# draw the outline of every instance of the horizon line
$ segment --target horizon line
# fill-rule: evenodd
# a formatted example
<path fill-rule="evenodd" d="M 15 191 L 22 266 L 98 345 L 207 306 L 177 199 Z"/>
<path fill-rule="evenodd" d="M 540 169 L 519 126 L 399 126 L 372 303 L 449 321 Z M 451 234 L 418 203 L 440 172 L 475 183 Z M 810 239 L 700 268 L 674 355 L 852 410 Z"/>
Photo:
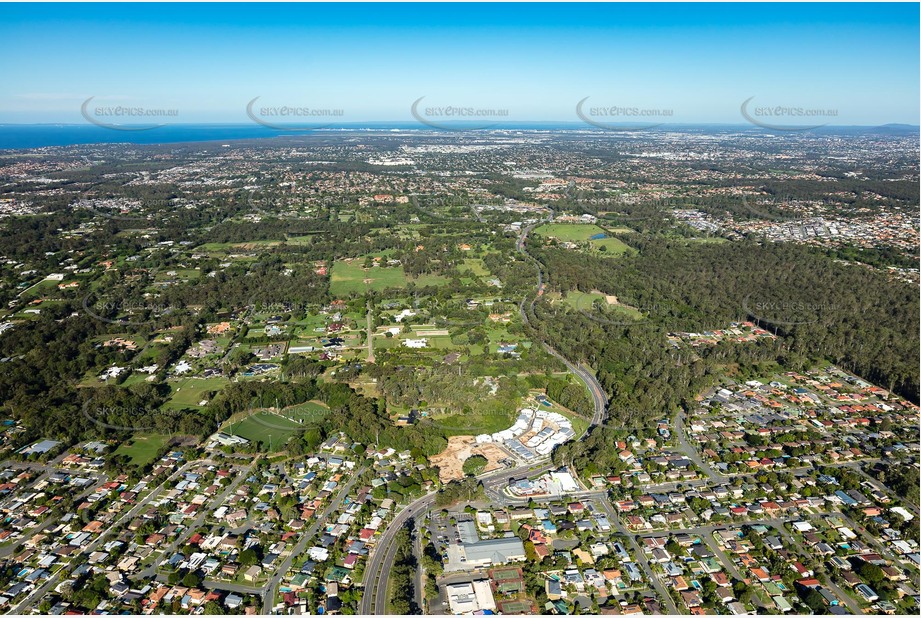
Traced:
<path fill-rule="evenodd" d="M 305 124 L 278 125 L 278 129 L 256 123 L 238 121 L 169 123 L 155 126 L 151 130 L 173 127 L 242 127 L 263 128 L 269 131 L 280 131 L 309 128 L 314 131 L 319 131 L 359 125 L 375 124 L 388 125 L 400 128 L 439 129 L 418 121 L 408 120 L 362 120 L 356 121 L 331 123 L 320 127 L 312 128 Z M 715 126 L 770 129 L 772 128 L 745 122 L 713 121 L 689 121 L 683 122 L 657 123 L 653 128 L 642 122 L 610 122 L 610 126 L 636 127 L 648 130 L 659 129 L 663 127 L 702 126 Z M 587 130 L 604 131 L 602 127 L 594 127 L 584 122 L 569 120 L 522 120 L 513 121 L 509 124 L 498 122 L 491 126 L 477 128 L 481 131 L 498 130 L 512 125 L 529 124 L 562 124 L 583 127 Z M 921 124 L 892 121 L 888 122 L 867 124 L 842 124 L 826 123 L 818 126 L 810 125 L 789 125 L 790 127 L 815 129 L 828 128 L 872 128 L 898 126 L 921 129 Z M 0 127 L 80 127 L 108 129 L 113 128 L 90 123 L 56 122 L 0 122 Z M 479 125 L 483 124 L 475 121 L 451 121 L 452 126 Z M 149 127 L 149 124 L 138 123 L 132 124 L 125 123 L 116 126 L 121 127 Z"/>

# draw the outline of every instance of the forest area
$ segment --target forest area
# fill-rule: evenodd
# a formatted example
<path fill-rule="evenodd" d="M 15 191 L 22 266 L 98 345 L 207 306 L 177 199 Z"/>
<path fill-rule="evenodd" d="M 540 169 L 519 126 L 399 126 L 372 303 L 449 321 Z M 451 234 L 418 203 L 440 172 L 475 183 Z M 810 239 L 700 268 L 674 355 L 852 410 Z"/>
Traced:
<path fill-rule="evenodd" d="M 909 285 L 889 280 L 871 270 L 834 263 L 813 250 L 790 245 L 762 245 L 752 242 L 726 244 L 691 244 L 645 237 L 641 240 L 634 236 L 630 241 L 640 249 L 639 255 L 611 259 L 548 248 L 534 251 L 552 286 L 565 292 L 600 290 L 643 312 L 645 317 L 635 321 L 600 307 L 578 310 L 559 304 L 535 303 L 531 327 L 568 358 L 586 360 L 609 395 L 609 422 L 593 430 L 583 441 L 564 444 L 554 452 L 554 462 L 573 462 L 580 469 L 603 471 L 617 465 L 616 441 L 631 435 L 652 435 L 656 421 L 693 406 L 693 398 L 716 381 L 728 365 L 739 375 L 757 376 L 762 365 L 775 363 L 790 370 L 803 371 L 823 360 L 831 361 L 908 399 L 918 402 L 918 298 Z M 780 337 L 742 345 L 727 343 L 690 349 L 668 345 L 667 336 L 670 332 L 718 329 L 741 320 L 752 320 Z"/>
<path fill-rule="evenodd" d="M 731 321 L 751 320 L 782 337 L 783 344 L 778 352 L 791 359 L 831 361 L 916 403 L 919 399 L 919 297 L 912 285 L 889 279 L 883 274 L 858 266 L 833 262 L 814 249 L 788 244 L 763 244 L 752 241 L 722 244 L 692 243 L 645 237 L 632 239 L 640 254 L 612 260 L 548 248 L 535 254 L 548 271 L 551 285 L 563 291 L 598 289 L 645 313 L 641 328 L 656 327 L 662 336 L 671 331 L 698 331 L 724 327 Z M 598 337 L 582 335 L 573 339 L 564 336 L 562 345 L 575 346 L 575 341 L 598 342 Z M 577 356 L 595 356 L 609 342 L 590 345 Z M 598 332 L 601 320 L 586 320 L 586 333 Z"/>

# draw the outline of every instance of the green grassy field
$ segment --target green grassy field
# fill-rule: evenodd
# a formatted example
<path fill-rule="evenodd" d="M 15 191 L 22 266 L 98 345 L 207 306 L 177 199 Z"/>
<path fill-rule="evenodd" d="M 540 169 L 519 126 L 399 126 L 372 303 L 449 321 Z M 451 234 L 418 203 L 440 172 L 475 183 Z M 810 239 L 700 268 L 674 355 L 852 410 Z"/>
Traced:
<path fill-rule="evenodd" d="M 191 280 L 198 278 L 201 276 L 200 270 L 192 269 L 167 269 L 167 270 L 155 273 L 154 280 L 160 282 L 170 280 L 180 280 L 184 281 Z M 175 272 L 175 275 L 169 275 L 168 272 Z"/>
<path fill-rule="evenodd" d="M 432 286 L 437 286 L 445 284 L 448 280 L 446 278 L 440 275 L 429 274 L 425 274 L 414 278 L 407 278 L 407 280 L 413 282 L 417 287 Z"/>
<path fill-rule="evenodd" d="M 353 292 L 362 293 L 369 290 L 379 291 L 392 287 L 404 287 L 407 281 L 406 276 L 401 266 L 393 267 L 376 267 L 366 270 L 362 267 L 364 261 L 359 259 L 351 262 L 337 261 L 333 265 L 330 278 L 330 293 L 334 296 L 348 295 Z"/>
<path fill-rule="evenodd" d="M 153 461 L 159 452 L 168 441 L 168 436 L 160 434 L 151 434 L 147 435 L 139 435 L 135 436 L 128 442 L 123 443 L 116 449 L 115 454 L 120 455 L 128 455 L 131 459 L 131 464 L 137 466 L 143 466 Z"/>
<path fill-rule="evenodd" d="M 308 314 L 296 322 L 297 326 L 301 328 L 308 333 L 313 334 L 315 328 L 324 327 L 326 323 L 326 316 L 317 314 Z"/>
<path fill-rule="evenodd" d="M 452 344 L 450 336 L 424 336 L 427 340 L 427 349 L 436 349 L 441 350 L 450 349 L 456 347 Z"/>
<path fill-rule="evenodd" d="M 312 243 L 314 239 L 315 235 L 304 235 L 302 236 L 291 236 L 286 239 L 286 243 L 292 245 L 308 245 Z"/>
<path fill-rule="evenodd" d="M 211 242 L 202 244 L 195 248 L 195 251 L 202 252 L 226 252 L 233 253 L 239 251 L 245 251 L 254 249 L 258 247 L 263 248 L 267 248 L 281 244 L 284 241 L 278 240 L 257 240 L 239 243 L 227 243 Z"/>
<path fill-rule="evenodd" d="M 601 239 L 591 240 L 592 236 L 609 233 L 597 225 L 581 224 L 564 224 L 552 223 L 541 225 L 535 229 L 534 233 L 546 237 L 552 237 L 565 242 L 589 242 L 594 250 L 599 250 L 604 246 L 604 252 L 610 255 L 622 255 L 632 249 L 617 238 L 609 237 Z"/>
<path fill-rule="evenodd" d="M 596 250 L 600 250 L 604 246 L 604 252 L 608 255 L 622 255 L 632 250 L 630 247 L 618 239 L 613 237 L 610 237 L 602 239 L 589 241 Z"/>
<path fill-rule="evenodd" d="M 475 276 L 480 277 L 489 276 L 490 274 L 489 270 L 485 267 L 483 260 L 479 258 L 466 258 L 463 264 L 457 269 L 461 272 L 467 272 L 471 273 Z"/>
<path fill-rule="evenodd" d="M 120 385 L 123 387 L 128 387 L 133 385 L 140 384 L 145 382 L 149 376 L 148 374 L 138 372 L 134 372 Z"/>
<path fill-rule="evenodd" d="M 633 319 L 638 320 L 644 317 L 640 311 L 632 307 L 616 304 L 607 304 L 604 294 L 591 292 L 569 291 L 566 296 L 562 301 L 577 310 L 592 313 L 599 313 L 595 306 L 596 300 L 604 308 L 604 312 L 613 316 L 622 316 Z"/>
<path fill-rule="evenodd" d="M 135 359 L 140 365 L 146 364 L 146 362 L 156 356 L 156 354 L 164 344 L 162 343 L 152 343 L 144 348 Z"/>
<path fill-rule="evenodd" d="M 562 241 L 567 241 L 576 242 L 587 241 L 591 236 L 599 234 L 606 233 L 603 229 L 596 225 L 582 224 L 570 224 L 551 223 L 538 226 L 533 233 L 547 237 L 554 237 Z"/>
<path fill-rule="evenodd" d="M 508 428 L 513 425 L 517 412 L 511 412 L 504 413 L 467 414 L 431 417 L 431 422 L 436 425 L 447 435 L 473 435 L 483 433 L 494 433 Z"/>
<path fill-rule="evenodd" d="M 295 420 L 301 420 L 305 422 L 319 421 L 326 417 L 330 410 L 326 405 L 316 401 L 311 401 L 305 403 L 290 407 L 283 410 L 282 413 L 285 417 Z"/>
<path fill-rule="evenodd" d="M 76 277 L 68 276 L 62 281 L 43 280 L 32 287 L 23 289 L 21 299 L 28 300 L 40 297 L 47 294 L 58 294 L 59 291 L 57 286 L 62 283 L 67 283 L 78 280 Z"/>
<path fill-rule="evenodd" d="M 254 442 L 262 442 L 271 450 L 282 450 L 288 439 L 300 431 L 302 427 L 297 422 L 270 412 L 259 412 L 248 416 L 241 420 L 227 424 L 222 428 L 224 432 L 239 436 Z"/>
<path fill-rule="evenodd" d="M 440 285 L 447 281 L 444 277 L 437 275 L 423 275 L 417 278 L 407 277 L 401 266 L 389 267 L 373 267 L 367 270 L 363 269 L 364 259 L 358 259 L 350 262 L 342 261 L 336 261 L 333 265 L 330 278 L 330 293 L 334 296 L 345 296 L 353 292 L 363 293 L 369 290 L 380 291 L 389 288 L 403 288 L 410 281 L 414 282 L 417 286 Z"/>
<path fill-rule="evenodd" d="M 189 378 L 173 385 L 173 393 L 169 400 L 166 402 L 165 406 L 171 408 L 194 407 L 198 407 L 199 402 L 208 398 L 206 394 L 210 391 L 218 391 L 228 384 L 228 380 L 222 377 L 206 378 L 207 379 Z"/>

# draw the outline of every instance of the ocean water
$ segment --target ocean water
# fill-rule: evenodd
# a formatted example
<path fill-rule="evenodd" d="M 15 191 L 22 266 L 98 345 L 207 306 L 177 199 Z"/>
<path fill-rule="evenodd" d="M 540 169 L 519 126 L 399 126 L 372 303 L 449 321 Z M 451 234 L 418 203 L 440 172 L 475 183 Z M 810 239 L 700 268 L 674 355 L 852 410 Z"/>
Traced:
<path fill-rule="evenodd" d="M 25 149 L 86 144 L 157 144 L 241 140 L 345 131 L 404 131 L 409 130 L 430 132 L 441 131 L 417 122 L 389 122 L 343 123 L 314 130 L 282 130 L 251 124 L 170 124 L 146 130 L 129 131 L 112 129 L 90 124 L 0 124 L 0 149 Z M 494 128 L 508 130 L 538 130 L 589 129 L 582 123 L 508 122 Z M 458 131 L 464 131 L 464 122 L 446 124 L 456 125 Z"/>
<path fill-rule="evenodd" d="M 125 131 L 109 129 L 93 125 L 0 125 L 0 149 L 24 149 L 85 144 L 116 144 L 120 143 L 141 144 L 151 144 L 232 140 L 275 137 L 283 133 L 268 128 L 251 125 L 167 125 L 144 131 Z"/>
<path fill-rule="evenodd" d="M 169 124 L 147 130 L 135 131 L 116 130 L 89 124 L 42 124 L 38 125 L 0 124 L 0 150 L 69 146 L 85 144 L 160 144 L 242 140 L 336 132 L 377 131 L 412 131 L 451 134 L 450 130 L 435 129 L 416 122 L 369 122 L 334 125 L 314 131 L 281 130 L 250 124 Z M 871 134 L 885 136 L 918 136 L 920 127 L 905 125 L 884 125 L 876 127 L 831 126 L 792 135 L 804 136 Z M 566 122 L 506 122 L 490 127 L 489 131 L 591 131 L 599 134 L 637 136 L 643 133 L 623 133 L 599 131 L 582 123 Z M 738 132 L 756 134 L 771 133 L 750 125 L 726 124 L 666 124 L 645 132 L 654 133 L 671 131 L 701 133 Z M 456 123 L 455 131 L 464 132 L 464 123 Z M 630 127 L 629 123 L 623 123 L 623 127 Z"/>

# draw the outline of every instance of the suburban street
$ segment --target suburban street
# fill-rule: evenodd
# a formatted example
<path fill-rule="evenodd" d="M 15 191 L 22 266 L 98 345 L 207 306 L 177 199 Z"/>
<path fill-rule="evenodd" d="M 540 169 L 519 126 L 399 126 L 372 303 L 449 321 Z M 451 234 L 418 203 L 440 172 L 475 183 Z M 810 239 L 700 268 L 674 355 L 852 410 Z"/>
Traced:
<path fill-rule="evenodd" d="M 830 589 L 832 593 L 842 601 L 854 615 L 859 615 L 864 614 L 857 602 L 849 594 L 844 591 L 829 577 L 823 574 L 818 576 L 821 581 Z M 771 526 L 776 529 L 783 538 L 788 542 L 791 547 L 802 547 L 802 543 L 798 543 L 782 523 L 764 523 Z"/>
<path fill-rule="evenodd" d="M 676 436 L 680 446 L 685 455 L 707 475 L 713 483 L 722 484 L 728 481 L 726 476 L 715 470 L 711 467 L 701 455 L 698 449 L 689 444 L 687 437 L 685 426 L 685 412 L 679 411 L 675 416 L 675 423 L 673 432 Z"/>
<path fill-rule="evenodd" d="M 196 518 L 189 524 L 185 528 L 181 534 L 175 538 L 162 550 L 161 555 L 167 557 L 171 554 L 194 533 L 194 531 L 202 525 L 208 516 L 208 510 L 202 509 Z M 223 503 L 249 475 L 255 465 L 255 461 L 249 466 L 240 471 L 240 473 L 216 499 L 214 504 L 219 505 Z M 156 576 L 158 564 L 159 563 L 155 562 L 145 569 L 132 576 L 134 580 L 152 579 Z"/>
<path fill-rule="evenodd" d="M 646 578 L 653 587 L 666 606 L 669 614 L 680 614 L 671 596 L 662 583 L 653 571 L 648 561 L 642 548 L 637 541 L 637 537 L 626 530 L 616 513 L 615 513 L 606 499 L 600 500 L 602 507 L 606 512 L 608 519 L 621 535 L 628 539 L 631 546 L 631 554 L 635 556 Z"/>
<path fill-rule="evenodd" d="M 83 550 L 87 553 L 91 553 L 111 534 L 122 525 L 133 518 L 146 507 L 149 502 L 158 496 L 165 486 L 187 470 L 194 463 L 190 462 L 185 464 L 169 476 L 164 482 L 149 493 L 134 506 L 103 531 Z M 65 566 L 56 572 L 17 605 L 12 613 L 20 614 L 42 599 L 46 593 L 56 585 L 65 571 L 69 571 L 69 567 Z"/>
<path fill-rule="evenodd" d="M 428 511 L 434 503 L 435 493 L 417 499 L 396 515 L 377 544 L 368 560 L 364 576 L 365 588 L 360 607 L 361 614 L 372 615 L 387 614 L 387 577 L 396 552 L 394 541 L 397 532 L 414 514 L 418 516 Z M 601 385 L 589 370 L 571 362 L 547 344 L 542 343 L 547 352 L 562 361 L 570 372 L 585 384 L 592 396 L 594 411 L 587 433 L 594 426 L 603 422 L 607 412 L 607 398 Z M 491 473 L 482 479 L 488 495 L 498 496 L 501 490 L 496 489 L 507 483 L 508 479 L 520 476 L 532 476 L 552 469 L 552 465 L 548 464 L 535 469 L 530 465 L 520 466 L 514 469 Z M 539 264 L 526 251 L 527 234 L 539 223 L 534 223 L 522 230 L 516 244 L 517 250 L 536 263 L 537 269 L 537 296 L 543 291 L 543 279 Z M 528 320 L 523 300 L 520 309 L 524 323 Z"/>
<path fill-rule="evenodd" d="M 362 468 L 350 474 L 350 478 L 337 492 L 325 509 L 316 517 L 314 522 L 306 532 L 302 534 L 299 541 L 263 589 L 263 613 L 268 614 L 272 613 L 274 602 L 275 591 L 281 580 L 287 573 L 294 561 L 306 548 L 308 543 L 314 540 L 319 531 L 328 521 L 330 517 L 341 505 L 343 501 L 348 495 L 354 485 L 364 472 L 366 468 Z"/>

